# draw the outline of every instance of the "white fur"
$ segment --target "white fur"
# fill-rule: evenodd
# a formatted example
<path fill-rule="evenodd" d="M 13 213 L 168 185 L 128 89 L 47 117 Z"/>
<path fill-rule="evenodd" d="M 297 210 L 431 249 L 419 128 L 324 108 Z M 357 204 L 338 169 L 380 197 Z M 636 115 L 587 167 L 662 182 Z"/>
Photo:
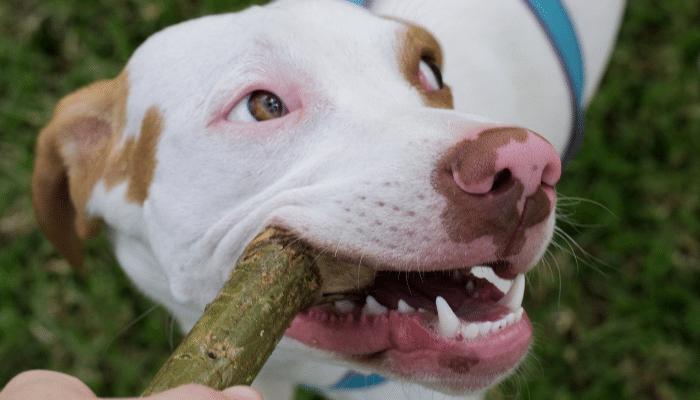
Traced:
<path fill-rule="evenodd" d="M 130 86 L 124 139 L 138 134 L 146 110 L 155 105 L 164 117 L 163 133 L 157 147 L 155 176 L 143 207 L 124 203 L 125 184 L 109 190 L 98 183 L 88 204 L 89 212 L 104 218 L 121 265 L 141 290 L 168 307 L 186 331 L 190 329 L 220 288 L 246 244 L 270 222 L 310 232 L 321 247 L 375 254 L 412 269 L 420 269 L 427 260 L 414 243 L 403 243 L 395 250 L 377 248 L 367 237 L 394 239 L 384 228 L 370 226 L 374 218 L 389 224 L 412 224 L 432 234 L 436 243 L 448 239 L 436 220 L 446 201 L 430 189 L 430 173 L 438 156 L 459 140 L 447 122 L 478 125 L 490 120 L 527 127 L 547 138 L 561 152 L 566 146 L 571 120 L 568 89 L 553 51 L 530 12 L 521 1 L 377 0 L 373 11 L 403 18 L 427 27 L 435 33 L 445 53 L 445 81 L 452 87 L 457 111 L 426 109 L 417 91 L 398 74 L 397 32 L 402 26 L 394 21 L 376 22 L 368 13 L 344 1 L 326 0 L 281 1 L 264 8 L 252 8 L 235 15 L 212 16 L 186 22 L 153 35 L 136 52 L 127 66 Z M 270 400 L 288 398 L 296 381 L 321 386 L 337 378 L 346 367 L 328 367 L 329 355 L 316 354 L 317 360 L 305 361 L 298 356 L 308 350 L 285 338 L 256 382 Z M 621 2 L 577 0 L 568 2 L 582 39 L 589 80 L 585 97 L 589 99 L 602 73 L 619 19 Z M 303 117 L 280 127 L 275 120 L 263 123 L 276 129 L 212 123 L 244 94 L 257 87 L 304 98 Z M 335 399 L 455 398 L 406 383 L 393 383 L 362 393 L 337 393 Z M 404 222 L 396 212 L 371 206 L 376 199 L 401 207 L 418 207 L 425 215 Z M 551 235 L 553 215 L 548 222 L 547 240 Z M 354 232 L 359 226 L 366 230 L 361 237 Z"/>
<path fill-rule="evenodd" d="M 498 121 L 527 127 L 548 139 L 561 154 L 566 148 L 571 122 L 571 107 L 565 78 L 551 45 L 523 0 L 482 1 L 478 0 L 375 0 L 373 10 L 381 15 L 393 15 L 422 25 L 434 33 L 441 43 L 445 56 L 444 78 L 453 88 L 456 110 L 482 115 Z M 588 104 L 601 79 L 615 40 L 624 8 L 624 0 L 563 0 L 572 18 L 581 47 L 586 78 L 583 97 L 584 105 Z"/>

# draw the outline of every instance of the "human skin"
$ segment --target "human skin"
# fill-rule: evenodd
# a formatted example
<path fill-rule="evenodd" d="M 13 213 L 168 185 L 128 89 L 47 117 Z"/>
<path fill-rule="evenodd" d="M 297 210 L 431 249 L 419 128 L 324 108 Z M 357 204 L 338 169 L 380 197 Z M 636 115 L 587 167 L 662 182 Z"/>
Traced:
<path fill-rule="evenodd" d="M 97 395 L 92 392 L 83 382 L 74 377 L 54 371 L 35 370 L 21 373 L 13 378 L 0 392 L 0 400 L 35 400 L 56 399 L 77 400 L 98 399 Z M 182 386 L 148 397 L 153 400 L 264 400 L 261 394 L 253 388 L 245 386 L 237 386 L 219 391 L 200 385 L 191 384 Z M 124 399 L 136 399 L 137 397 Z"/>

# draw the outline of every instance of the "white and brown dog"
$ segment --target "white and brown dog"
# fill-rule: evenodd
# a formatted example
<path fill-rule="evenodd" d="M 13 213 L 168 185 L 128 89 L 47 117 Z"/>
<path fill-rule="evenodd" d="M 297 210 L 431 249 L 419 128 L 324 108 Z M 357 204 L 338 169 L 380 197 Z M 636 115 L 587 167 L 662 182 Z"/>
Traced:
<path fill-rule="evenodd" d="M 381 271 L 374 285 L 361 296 L 313 308 L 298 315 L 256 383 L 270 400 L 284 399 L 298 382 L 318 387 L 335 398 L 424 399 L 423 389 L 439 396 L 479 394 L 515 369 L 531 347 L 532 326 L 521 306 L 525 274 L 543 254 L 554 232 L 555 185 L 561 174 L 560 156 L 572 155 L 579 139 L 570 130 L 598 81 L 614 39 L 622 6 L 620 1 L 569 0 L 570 23 L 578 28 L 583 57 L 572 63 L 564 40 L 542 29 L 563 10 L 557 1 L 376 0 L 369 11 L 342 0 L 283 0 L 264 7 L 188 21 L 156 33 L 138 49 L 118 78 L 93 84 L 64 98 L 38 140 L 33 188 L 38 223 L 60 253 L 76 266 L 82 263 L 81 240 L 94 236 L 104 224 L 122 267 L 142 292 L 168 307 L 187 332 L 220 289 L 246 244 L 262 229 L 271 225 L 291 230 L 318 249 Z M 477 266 L 513 283 L 509 290 L 477 275 Z M 542 11 L 540 3 L 557 3 L 556 11 Z M 589 79 L 585 84 L 579 81 L 582 64 Z M 453 89 L 442 83 L 443 52 L 445 77 Z M 370 375 L 347 373 L 350 368 Z"/>

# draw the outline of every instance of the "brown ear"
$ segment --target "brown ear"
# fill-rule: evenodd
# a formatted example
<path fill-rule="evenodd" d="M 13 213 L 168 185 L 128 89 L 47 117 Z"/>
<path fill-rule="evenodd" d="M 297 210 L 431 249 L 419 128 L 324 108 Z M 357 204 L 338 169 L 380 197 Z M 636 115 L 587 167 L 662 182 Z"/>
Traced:
<path fill-rule="evenodd" d="M 86 206 L 95 184 L 103 175 L 106 161 L 111 150 L 119 141 L 124 123 L 125 104 L 128 92 L 127 73 L 123 72 L 115 79 L 98 82 L 65 97 L 59 102 L 49 123 L 41 132 L 37 141 L 32 186 L 32 197 L 38 225 L 60 254 L 76 268 L 81 268 L 84 258 L 81 241 L 99 234 L 100 220 L 87 215 Z"/>

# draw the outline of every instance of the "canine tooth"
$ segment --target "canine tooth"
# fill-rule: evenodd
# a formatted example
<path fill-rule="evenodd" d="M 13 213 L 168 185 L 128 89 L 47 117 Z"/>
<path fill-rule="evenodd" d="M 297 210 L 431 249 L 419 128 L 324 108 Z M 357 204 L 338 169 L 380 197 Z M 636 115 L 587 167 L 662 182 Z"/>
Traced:
<path fill-rule="evenodd" d="M 524 310 L 521 306 L 516 312 L 515 310 L 515 322 L 519 322 L 522 318 Z"/>
<path fill-rule="evenodd" d="M 515 279 L 512 285 L 508 291 L 503 298 L 498 301 L 498 304 L 507 307 L 512 311 L 515 311 L 521 306 L 524 294 L 525 284 L 525 279 L 523 274 L 518 274 Z"/>
<path fill-rule="evenodd" d="M 471 274 L 476 277 L 485 279 L 495 286 L 504 293 L 508 291 L 509 287 L 512 285 L 512 281 L 510 280 L 503 279 L 497 276 L 491 267 L 481 266 L 476 266 L 471 269 Z"/>
<path fill-rule="evenodd" d="M 470 323 L 468 324 L 463 324 L 461 327 L 461 332 L 464 339 L 472 339 L 476 338 L 479 334 L 479 328 L 478 324 L 474 323 Z"/>
<path fill-rule="evenodd" d="M 402 299 L 401 298 L 398 302 L 398 304 L 397 311 L 401 314 L 405 314 L 415 312 L 415 309 L 410 306 Z"/>
<path fill-rule="evenodd" d="M 380 315 L 386 313 L 389 309 L 377 302 L 375 298 L 370 295 L 368 295 L 366 299 L 366 303 L 362 310 L 362 314 L 375 315 Z"/>
<path fill-rule="evenodd" d="M 339 300 L 341 301 L 336 301 L 334 304 L 336 309 L 341 312 L 344 313 L 348 313 L 354 310 L 354 302 L 350 300 Z"/>
<path fill-rule="evenodd" d="M 490 334 L 491 333 L 491 329 L 493 324 L 489 321 L 487 321 L 482 323 L 478 324 L 479 328 L 479 332 L 482 336 L 486 336 Z"/>
<path fill-rule="evenodd" d="M 444 298 L 439 296 L 436 298 L 436 302 L 439 324 L 439 334 L 444 337 L 451 338 L 457 335 L 460 325 L 460 321 Z"/>

